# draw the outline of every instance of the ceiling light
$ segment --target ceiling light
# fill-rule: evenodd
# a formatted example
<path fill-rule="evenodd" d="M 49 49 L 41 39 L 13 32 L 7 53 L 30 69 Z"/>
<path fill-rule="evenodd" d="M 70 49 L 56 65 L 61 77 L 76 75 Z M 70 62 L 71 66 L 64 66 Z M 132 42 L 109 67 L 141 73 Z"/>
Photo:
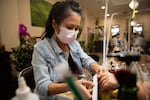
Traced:
<path fill-rule="evenodd" d="M 130 24 L 132 25 L 130 26 L 135 26 L 136 25 L 136 21 L 134 20 L 132 20 Z"/>
<path fill-rule="evenodd" d="M 101 9 L 105 9 L 105 6 L 101 6 Z"/>
<path fill-rule="evenodd" d="M 131 0 L 130 4 L 129 2 L 129 6 L 131 9 L 135 9 L 139 6 L 139 2 L 136 0 Z"/>
<path fill-rule="evenodd" d="M 110 16 L 110 14 L 107 14 L 107 16 Z"/>

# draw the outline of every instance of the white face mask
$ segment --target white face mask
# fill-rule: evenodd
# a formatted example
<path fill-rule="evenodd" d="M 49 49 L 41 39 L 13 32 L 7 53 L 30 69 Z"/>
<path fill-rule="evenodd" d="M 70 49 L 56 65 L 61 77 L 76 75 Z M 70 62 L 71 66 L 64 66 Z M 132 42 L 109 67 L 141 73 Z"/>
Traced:
<path fill-rule="evenodd" d="M 61 27 L 60 30 L 60 32 L 57 36 L 62 43 L 68 44 L 74 41 L 76 38 L 79 31 L 71 30 L 64 28 Z"/>

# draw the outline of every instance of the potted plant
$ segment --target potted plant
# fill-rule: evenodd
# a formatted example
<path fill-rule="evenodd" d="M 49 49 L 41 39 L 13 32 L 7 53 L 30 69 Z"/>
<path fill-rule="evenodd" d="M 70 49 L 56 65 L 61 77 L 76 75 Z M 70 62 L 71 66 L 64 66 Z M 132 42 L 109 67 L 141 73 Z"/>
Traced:
<path fill-rule="evenodd" d="M 33 50 L 33 47 L 36 42 L 36 37 L 30 37 L 29 33 L 26 32 L 27 28 L 22 24 L 19 25 L 20 39 L 20 45 L 18 47 L 12 48 L 12 52 L 10 56 L 11 60 L 12 67 L 13 66 L 14 66 L 16 70 L 16 71 L 20 72 L 21 71 L 25 68 L 31 66 L 31 62 Z"/>
<path fill-rule="evenodd" d="M 36 38 L 30 38 L 26 40 L 24 40 L 24 43 L 17 47 L 16 48 L 12 48 L 11 58 L 11 62 L 13 66 L 15 66 L 16 71 L 20 71 L 19 72 L 25 68 L 31 66 L 31 62 L 33 50 L 33 45 L 35 44 L 36 40 Z"/>

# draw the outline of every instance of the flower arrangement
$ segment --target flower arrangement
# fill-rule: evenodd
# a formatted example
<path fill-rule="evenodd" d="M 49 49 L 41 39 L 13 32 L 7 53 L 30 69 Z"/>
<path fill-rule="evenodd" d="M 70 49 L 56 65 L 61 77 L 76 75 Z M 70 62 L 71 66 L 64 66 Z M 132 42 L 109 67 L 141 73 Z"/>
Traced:
<path fill-rule="evenodd" d="M 27 28 L 22 24 L 19 25 L 20 41 L 20 45 L 18 47 L 14 48 L 12 48 L 12 52 L 10 57 L 11 59 L 11 63 L 14 67 L 15 66 L 16 71 L 20 72 L 22 70 L 27 67 L 31 66 L 31 62 L 33 50 L 33 46 L 36 42 L 36 37 L 30 37 L 30 34 L 26 32 Z"/>

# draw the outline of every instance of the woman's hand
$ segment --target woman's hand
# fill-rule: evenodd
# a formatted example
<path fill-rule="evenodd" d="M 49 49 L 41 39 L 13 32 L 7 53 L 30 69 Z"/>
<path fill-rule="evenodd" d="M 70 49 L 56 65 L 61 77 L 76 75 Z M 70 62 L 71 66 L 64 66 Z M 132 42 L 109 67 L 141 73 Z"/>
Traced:
<path fill-rule="evenodd" d="M 114 75 L 114 74 L 111 73 L 106 70 L 104 70 L 100 72 L 97 72 L 97 74 L 99 82 L 100 89 L 103 91 L 108 91 L 112 90 L 117 87 L 118 83 Z"/>
<path fill-rule="evenodd" d="M 92 93 L 91 95 L 92 91 L 94 85 L 92 81 L 82 80 L 77 80 L 76 82 L 79 89 L 81 93 L 83 93 L 85 99 L 87 100 L 91 100 L 92 98 Z"/>

